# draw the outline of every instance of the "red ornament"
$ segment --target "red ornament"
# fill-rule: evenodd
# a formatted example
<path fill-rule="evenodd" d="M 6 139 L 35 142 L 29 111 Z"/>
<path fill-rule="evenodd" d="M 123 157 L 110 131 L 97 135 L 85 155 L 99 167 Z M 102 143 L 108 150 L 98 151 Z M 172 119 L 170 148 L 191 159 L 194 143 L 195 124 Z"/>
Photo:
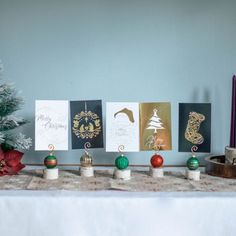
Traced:
<path fill-rule="evenodd" d="M 153 168 L 157 168 L 162 166 L 163 164 L 163 159 L 161 155 L 157 154 L 156 154 L 152 156 L 150 161 Z"/>
<path fill-rule="evenodd" d="M 4 152 L 0 147 L 0 176 L 9 175 L 14 175 L 18 173 L 18 172 L 26 166 L 21 163 L 22 156 L 23 158 L 23 153 L 16 150 L 11 150 Z"/>

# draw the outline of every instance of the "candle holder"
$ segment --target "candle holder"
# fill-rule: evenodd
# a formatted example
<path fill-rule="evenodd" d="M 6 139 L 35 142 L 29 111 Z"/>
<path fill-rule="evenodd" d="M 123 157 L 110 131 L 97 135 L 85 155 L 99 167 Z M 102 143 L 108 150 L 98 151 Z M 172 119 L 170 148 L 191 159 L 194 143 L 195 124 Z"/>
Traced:
<path fill-rule="evenodd" d="M 231 118 L 230 137 L 230 145 L 225 147 L 225 163 L 228 164 L 233 165 L 235 164 L 236 156 L 236 129 L 235 131 L 236 127 L 236 76 L 234 75 L 232 79 L 232 92 L 231 111 Z"/>
<path fill-rule="evenodd" d="M 231 113 L 231 117 L 230 138 L 230 145 L 225 147 L 225 155 L 211 156 L 210 156 L 205 159 L 206 161 L 206 173 L 210 175 L 228 178 L 232 178 L 235 179 L 236 177 L 236 76 L 234 75 L 233 74 L 232 83 L 232 94 Z"/>
<path fill-rule="evenodd" d="M 89 153 L 89 148 L 91 147 L 91 143 L 87 142 L 84 145 L 84 154 L 81 156 L 80 161 L 81 166 L 80 167 L 79 172 L 81 176 L 86 177 L 93 177 L 94 175 L 94 169 L 92 165 L 92 157 Z"/>
<path fill-rule="evenodd" d="M 54 152 L 55 148 L 54 145 L 50 144 L 48 147 L 50 151 L 50 153 L 44 160 L 44 164 L 46 167 L 47 168 L 43 170 L 43 178 L 49 180 L 53 180 L 58 179 L 59 174 L 58 173 L 57 162 L 56 155 L 55 157 Z"/>
<path fill-rule="evenodd" d="M 198 147 L 196 146 L 192 146 L 191 150 L 192 154 L 192 156 L 188 159 L 186 165 L 187 163 L 187 167 L 188 169 L 186 171 L 186 178 L 190 180 L 199 181 L 200 179 L 200 170 L 198 170 L 199 166 L 199 161 L 195 154 L 195 153 L 198 149 Z"/>
<path fill-rule="evenodd" d="M 114 174 L 114 178 L 116 179 L 129 180 L 131 177 L 131 170 L 129 169 L 127 169 L 129 165 L 129 161 L 127 157 L 123 154 L 124 149 L 124 145 L 120 145 L 118 148 L 118 151 L 120 155 L 116 158 L 115 163 L 116 169 L 115 167 Z"/>

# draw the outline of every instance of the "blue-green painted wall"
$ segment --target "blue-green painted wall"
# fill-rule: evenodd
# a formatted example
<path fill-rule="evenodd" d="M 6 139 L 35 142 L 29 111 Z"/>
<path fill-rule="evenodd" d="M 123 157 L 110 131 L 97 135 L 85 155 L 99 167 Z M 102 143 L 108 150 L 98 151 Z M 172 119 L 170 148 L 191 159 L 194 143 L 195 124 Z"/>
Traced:
<path fill-rule="evenodd" d="M 14 82 L 21 91 L 26 101 L 25 108 L 19 113 L 31 120 L 31 124 L 24 128 L 28 135 L 34 136 L 34 99 L 103 99 L 105 105 L 105 101 L 170 101 L 172 105 L 173 151 L 163 153 L 166 164 L 184 164 L 189 154 L 185 153 L 178 153 L 178 102 L 212 102 L 212 153 L 223 153 L 229 139 L 231 82 L 232 73 L 236 72 L 236 1 L 224 0 L 135 0 L 40 0 L 0 0 L 0 57 L 4 64 L 4 76 L 5 80 Z M 81 151 L 58 152 L 59 163 L 78 163 Z M 116 153 L 107 153 L 103 150 L 93 150 L 95 163 L 113 163 Z M 148 164 L 151 152 L 142 152 L 129 154 L 131 164 Z M 24 161 L 33 163 L 42 161 L 46 152 L 34 152 L 33 149 L 25 154 Z"/>

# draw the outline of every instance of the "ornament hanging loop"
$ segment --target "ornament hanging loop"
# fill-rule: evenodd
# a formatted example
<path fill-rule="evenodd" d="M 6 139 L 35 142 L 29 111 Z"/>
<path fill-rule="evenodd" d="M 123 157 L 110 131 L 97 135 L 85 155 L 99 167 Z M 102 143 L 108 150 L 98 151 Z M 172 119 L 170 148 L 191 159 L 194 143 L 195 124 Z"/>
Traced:
<path fill-rule="evenodd" d="M 119 153 L 123 153 L 124 149 L 125 149 L 124 145 L 119 145 L 118 147 L 118 151 Z"/>
<path fill-rule="evenodd" d="M 195 153 L 198 149 L 199 148 L 195 145 L 191 147 L 192 156 L 195 157 Z"/>
<path fill-rule="evenodd" d="M 153 151 L 154 149 L 155 153 L 159 153 L 160 149 L 160 145 L 158 144 L 154 145 Z"/>
<path fill-rule="evenodd" d="M 88 154 L 89 156 L 89 148 L 91 147 L 91 143 L 90 142 L 86 142 L 84 145 L 84 150 L 87 156 Z"/>
<path fill-rule="evenodd" d="M 53 144 L 49 144 L 48 146 L 50 153 L 50 155 L 53 155 L 55 148 L 55 147 Z"/>

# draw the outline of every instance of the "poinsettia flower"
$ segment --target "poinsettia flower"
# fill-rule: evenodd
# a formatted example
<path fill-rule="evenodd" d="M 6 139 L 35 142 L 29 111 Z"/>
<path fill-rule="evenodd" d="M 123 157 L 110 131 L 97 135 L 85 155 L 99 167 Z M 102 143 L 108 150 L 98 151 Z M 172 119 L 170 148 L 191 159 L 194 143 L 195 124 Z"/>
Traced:
<path fill-rule="evenodd" d="M 0 176 L 7 175 L 14 175 L 18 173 L 19 171 L 25 167 L 25 165 L 21 163 L 21 160 L 23 156 L 23 153 L 16 150 L 11 150 L 4 152 L 0 147 Z"/>

